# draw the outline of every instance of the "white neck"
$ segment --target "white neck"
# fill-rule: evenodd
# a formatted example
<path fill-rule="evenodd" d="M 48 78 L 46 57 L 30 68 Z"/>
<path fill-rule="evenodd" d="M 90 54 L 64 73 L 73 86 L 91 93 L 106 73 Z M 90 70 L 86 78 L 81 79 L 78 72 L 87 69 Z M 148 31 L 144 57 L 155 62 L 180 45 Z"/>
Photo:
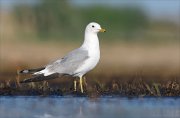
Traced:
<path fill-rule="evenodd" d="M 85 31 L 85 34 L 84 41 L 81 47 L 88 50 L 88 51 L 93 50 L 99 50 L 99 40 L 97 34 L 98 33 L 94 33 Z"/>

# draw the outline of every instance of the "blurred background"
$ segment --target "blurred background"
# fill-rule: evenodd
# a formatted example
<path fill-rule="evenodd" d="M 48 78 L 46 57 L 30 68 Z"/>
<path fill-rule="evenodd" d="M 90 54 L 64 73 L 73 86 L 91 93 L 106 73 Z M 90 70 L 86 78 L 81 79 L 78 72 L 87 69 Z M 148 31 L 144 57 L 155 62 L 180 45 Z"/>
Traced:
<path fill-rule="evenodd" d="M 180 77 L 180 0 L 108 0 L 59 0 L 0 0 L 0 63 L 1 71 L 0 80 L 9 77 L 13 78 L 17 69 L 34 68 L 45 65 L 53 60 L 63 56 L 70 51 L 80 46 L 83 41 L 85 28 L 88 23 L 93 21 L 98 23 L 108 31 L 105 33 L 100 33 L 99 35 L 101 51 L 101 59 L 99 65 L 88 75 L 96 76 L 101 75 L 109 77 L 111 76 L 128 75 L 133 75 L 138 73 L 142 73 L 148 75 L 156 75 L 164 77 L 167 76 Z"/>

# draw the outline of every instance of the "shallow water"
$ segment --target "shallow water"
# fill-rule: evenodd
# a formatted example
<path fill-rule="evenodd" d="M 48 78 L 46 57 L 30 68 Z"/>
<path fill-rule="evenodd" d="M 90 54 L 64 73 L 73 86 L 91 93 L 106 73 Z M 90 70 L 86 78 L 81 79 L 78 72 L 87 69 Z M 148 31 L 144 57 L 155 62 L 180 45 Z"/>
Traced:
<path fill-rule="evenodd" d="M 179 118 L 180 116 L 180 98 L 131 98 L 133 99 L 114 97 L 103 97 L 95 99 L 92 99 L 84 97 L 0 97 L 0 118 L 121 118 L 175 118 Z"/>

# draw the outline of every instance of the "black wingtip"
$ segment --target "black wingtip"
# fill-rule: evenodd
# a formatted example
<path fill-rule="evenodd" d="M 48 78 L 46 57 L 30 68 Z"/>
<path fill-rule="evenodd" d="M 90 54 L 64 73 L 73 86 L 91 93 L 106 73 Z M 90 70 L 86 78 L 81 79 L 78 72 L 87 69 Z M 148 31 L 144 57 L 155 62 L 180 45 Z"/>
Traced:
<path fill-rule="evenodd" d="M 28 73 L 29 73 L 29 70 L 22 70 L 17 73 L 21 74 L 25 73 L 23 74 Z"/>
<path fill-rule="evenodd" d="M 19 82 L 20 83 L 25 83 L 32 82 L 31 79 L 26 79 Z"/>
<path fill-rule="evenodd" d="M 27 82 L 21 81 L 18 83 L 25 83 Z"/>
<path fill-rule="evenodd" d="M 47 80 L 54 79 L 58 77 L 61 77 L 62 75 L 58 73 L 54 73 L 54 74 L 48 76 L 44 76 L 43 74 L 35 76 L 31 78 L 23 79 L 25 80 L 20 81 L 20 83 L 26 83 L 33 82 L 37 82 Z"/>
<path fill-rule="evenodd" d="M 17 71 L 18 74 L 33 74 L 34 73 L 42 70 L 46 68 L 44 67 L 40 67 L 42 68 L 30 69 L 29 69 Z"/>

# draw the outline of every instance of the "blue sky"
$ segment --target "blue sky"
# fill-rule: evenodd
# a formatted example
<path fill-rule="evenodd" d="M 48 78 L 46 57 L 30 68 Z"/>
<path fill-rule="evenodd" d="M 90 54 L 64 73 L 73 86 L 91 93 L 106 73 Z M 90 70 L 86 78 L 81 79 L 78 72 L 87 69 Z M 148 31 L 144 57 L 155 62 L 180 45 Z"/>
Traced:
<path fill-rule="evenodd" d="M 71 4 L 77 7 L 85 7 L 97 5 L 103 5 L 109 7 L 119 7 L 127 5 L 137 5 L 143 8 L 148 14 L 151 18 L 163 18 L 172 20 L 178 22 L 180 21 L 180 0 L 69 0 Z M 4 8 L 11 8 L 13 5 L 21 3 L 28 4 L 33 4 L 37 2 L 39 0 L 0 0 L 1 7 Z"/>

